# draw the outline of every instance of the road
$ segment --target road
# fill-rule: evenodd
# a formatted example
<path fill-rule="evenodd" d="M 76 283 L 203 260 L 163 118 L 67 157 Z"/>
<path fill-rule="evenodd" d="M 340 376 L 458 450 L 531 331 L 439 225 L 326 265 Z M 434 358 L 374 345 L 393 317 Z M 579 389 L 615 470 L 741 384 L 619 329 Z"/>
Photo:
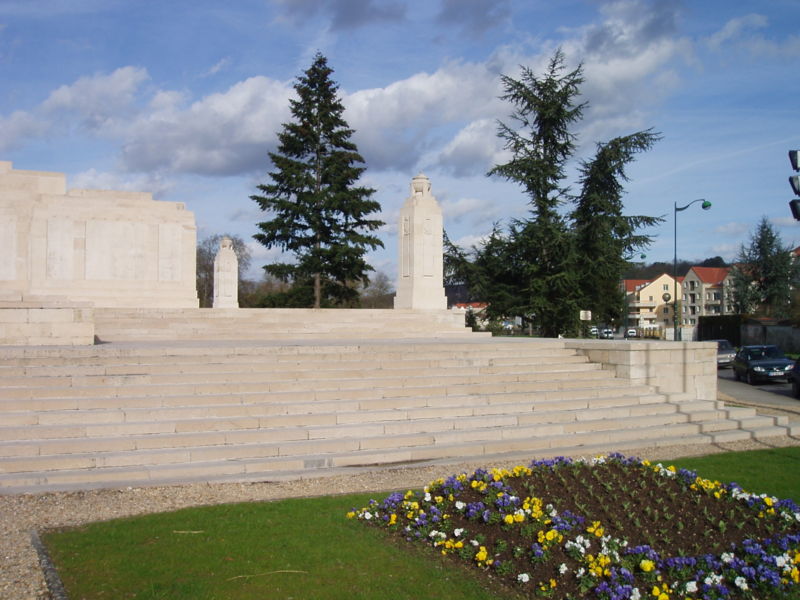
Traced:
<path fill-rule="evenodd" d="M 793 397 L 790 383 L 784 382 L 767 382 L 753 386 L 743 382 L 734 381 L 732 368 L 718 369 L 718 391 L 720 400 L 731 401 L 743 405 L 756 407 L 768 413 L 772 411 L 789 417 L 791 422 L 800 424 L 800 399 Z"/>

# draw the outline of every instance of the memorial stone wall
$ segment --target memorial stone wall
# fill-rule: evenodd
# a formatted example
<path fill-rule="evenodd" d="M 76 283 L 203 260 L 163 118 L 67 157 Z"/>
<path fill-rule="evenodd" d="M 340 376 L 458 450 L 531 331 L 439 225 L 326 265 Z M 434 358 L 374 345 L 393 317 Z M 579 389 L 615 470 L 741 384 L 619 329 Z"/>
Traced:
<path fill-rule="evenodd" d="M 155 201 L 149 193 L 77 189 L 67 190 L 65 176 L 60 173 L 14 170 L 11 163 L 0 161 L 0 253 L 4 257 L 0 264 L 0 302 L 6 306 L 70 305 L 83 304 L 93 307 L 194 308 L 198 306 L 195 275 L 196 247 L 196 228 L 194 216 L 182 203 Z"/>

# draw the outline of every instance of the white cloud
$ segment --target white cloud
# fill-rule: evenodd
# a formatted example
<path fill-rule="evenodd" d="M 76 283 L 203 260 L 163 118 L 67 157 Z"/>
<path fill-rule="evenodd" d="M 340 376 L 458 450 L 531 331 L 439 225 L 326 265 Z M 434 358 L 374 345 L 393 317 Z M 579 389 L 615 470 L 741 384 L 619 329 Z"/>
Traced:
<path fill-rule="evenodd" d="M 492 204 L 480 199 L 467 197 L 451 201 L 447 200 L 440 202 L 446 225 L 453 223 L 459 224 L 465 221 L 474 226 L 484 225 L 496 221 L 503 215 L 499 214 L 498 206 Z"/>
<path fill-rule="evenodd" d="M 796 35 L 787 36 L 784 40 L 770 39 L 764 36 L 761 32 L 769 27 L 769 20 L 763 15 L 751 13 L 747 15 L 729 20 L 721 29 L 707 39 L 707 44 L 710 49 L 722 52 L 736 51 L 737 60 L 743 57 L 747 60 L 767 58 L 776 58 L 795 55 L 800 53 L 800 36 Z"/>
<path fill-rule="evenodd" d="M 740 244 L 726 243 L 714 245 L 710 248 L 712 255 L 721 257 L 728 262 L 734 261 L 740 249 Z"/>
<path fill-rule="evenodd" d="M 112 190 L 142 192 L 149 192 L 156 198 L 165 196 L 167 192 L 172 189 L 172 185 L 157 174 L 123 174 L 97 171 L 93 168 L 69 177 L 69 188 L 104 190 Z"/>
<path fill-rule="evenodd" d="M 481 175 L 488 171 L 493 165 L 504 162 L 510 158 L 504 151 L 502 141 L 497 136 L 497 120 L 487 118 L 477 120 L 470 123 L 458 132 L 454 138 L 448 142 L 440 152 L 436 160 L 439 166 L 457 176 Z"/>
<path fill-rule="evenodd" d="M 721 30 L 710 36 L 707 43 L 711 48 L 718 49 L 727 42 L 739 40 L 746 32 L 753 30 L 762 29 L 768 25 L 768 20 L 764 15 L 754 14 L 749 14 L 742 17 L 738 17 L 730 20 L 725 24 Z"/>
<path fill-rule="evenodd" d="M 4 118 L 0 118 L 0 152 L 4 152 L 21 145 L 30 138 L 37 137 L 44 135 L 51 126 L 48 120 L 23 111 L 15 111 L 9 116 Z"/>
<path fill-rule="evenodd" d="M 747 233 L 750 228 L 750 224 L 738 222 L 731 222 L 719 226 L 714 229 L 714 233 L 717 234 L 735 237 L 739 237 Z"/>
<path fill-rule="evenodd" d="M 227 56 L 217 62 L 204 73 L 201 77 L 207 77 L 212 76 L 227 68 L 231 61 Z"/>
<path fill-rule="evenodd" d="M 54 90 L 40 108 L 47 114 L 53 115 L 62 111 L 74 112 L 78 114 L 84 126 L 90 130 L 105 133 L 115 133 L 126 126 L 127 119 L 135 109 L 134 98 L 142 83 L 148 80 L 149 76 L 146 70 L 138 67 L 127 66 L 117 69 L 109 74 L 99 74 L 80 78 L 71 85 L 64 85 Z"/>
<path fill-rule="evenodd" d="M 485 234 L 468 234 L 450 241 L 455 245 L 465 251 L 469 252 L 473 247 L 480 248 L 487 240 L 489 236 L 489 231 Z"/>
<path fill-rule="evenodd" d="M 356 142 L 369 165 L 380 170 L 390 168 L 409 171 L 435 142 L 434 130 L 461 125 L 467 120 L 494 115 L 498 104 L 496 98 L 499 94 L 499 77 L 487 68 L 487 63 L 448 63 L 433 73 L 418 73 L 382 88 L 361 90 L 344 97 L 346 109 L 345 118 L 356 131 Z"/>
<path fill-rule="evenodd" d="M 259 76 L 239 82 L 224 92 L 209 95 L 183 110 L 179 105 L 179 98 L 173 95 L 161 96 L 161 100 L 151 106 L 151 111 L 142 115 L 132 125 L 123 149 L 123 162 L 131 170 L 157 170 L 206 174 L 236 174 L 262 168 L 268 163 L 267 151 L 275 146 L 277 133 L 288 116 L 288 100 L 292 89 L 286 84 Z"/>

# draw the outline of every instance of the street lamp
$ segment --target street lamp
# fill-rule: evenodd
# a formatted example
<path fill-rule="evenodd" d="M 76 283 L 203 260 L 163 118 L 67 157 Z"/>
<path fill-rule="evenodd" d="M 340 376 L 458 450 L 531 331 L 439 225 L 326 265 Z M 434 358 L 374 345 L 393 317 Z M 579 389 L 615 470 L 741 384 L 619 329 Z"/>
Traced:
<path fill-rule="evenodd" d="M 702 202 L 701 206 L 703 210 L 710 210 L 712 203 L 704 199 L 697 199 L 682 207 L 678 207 L 674 202 L 674 260 L 673 267 L 674 289 L 673 315 L 674 335 L 674 341 L 681 341 L 682 337 L 681 332 L 678 326 L 678 292 L 677 269 L 677 213 L 685 210 L 697 202 Z"/>

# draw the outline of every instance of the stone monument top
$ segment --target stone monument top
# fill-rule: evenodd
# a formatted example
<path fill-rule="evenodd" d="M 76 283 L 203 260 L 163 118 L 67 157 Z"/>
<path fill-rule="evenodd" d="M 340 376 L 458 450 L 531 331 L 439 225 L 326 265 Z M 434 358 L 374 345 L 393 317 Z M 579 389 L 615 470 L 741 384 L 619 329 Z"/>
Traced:
<path fill-rule="evenodd" d="M 431 191 L 431 183 L 427 176 L 421 173 L 412 178 L 410 189 L 412 194 L 406 200 L 400 212 L 398 277 L 397 291 L 394 303 L 395 309 L 415 309 L 430 310 L 447 309 L 447 303 L 443 285 L 443 222 L 441 209 Z"/>

